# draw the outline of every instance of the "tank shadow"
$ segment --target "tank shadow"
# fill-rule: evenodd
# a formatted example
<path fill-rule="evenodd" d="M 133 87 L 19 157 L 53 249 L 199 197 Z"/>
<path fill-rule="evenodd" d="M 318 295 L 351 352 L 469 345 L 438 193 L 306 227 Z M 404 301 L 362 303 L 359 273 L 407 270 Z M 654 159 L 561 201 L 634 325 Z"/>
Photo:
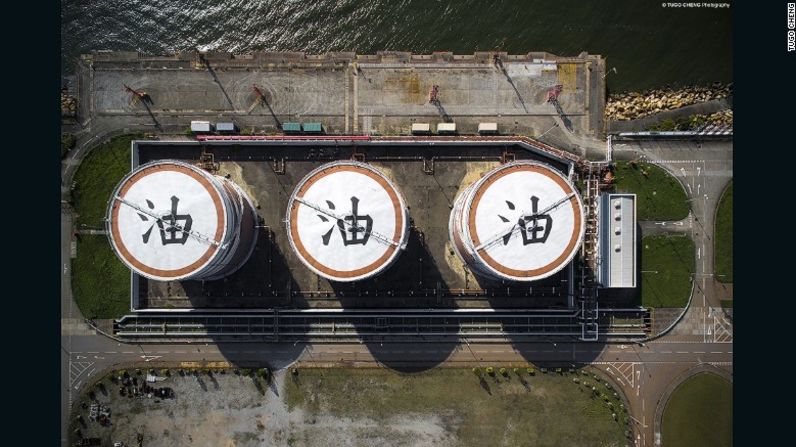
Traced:
<path fill-rule="evenodd" d="M 232 368 L 263 368 L 279 369 L 293 363 L 303 353 L 303 347 L 293 342 L 306 336 L 303 325 L 292 326 L 291 333 L 282 338 L 274 329 L 274 309 L 294 308 L 304 308 L 308 306 L 306 300 L 296 294 L 297 287 L 285 258 L 275 241 L 271 229 L 259 225 L 257 245 L 246 263 L 237 271 L 222 279 L 214 281 L 198 281 L 164 282 L 140 280 L 140 299 L 150 301 L 145 305 L 158 308 L 179 307 L 202 309 L 203 313 L 193 313 L 186 317 L 197 324 L 215 327 L 208 337 L 217 347 Z M 238 308 L 235 312 L 224 311 L 232 305 Z"/>
<path fill-rule="evenodd" d="M 220 279 L 211 281 L 154 281 L 142 279 L 140 285 L 140 306 L 147 308 L 190 308 L 211 311 L 215 309 L 221 310 L 233 308 L 265 310 L 292 305 L 291 291 L 296 290 L 296 284 L 291 274 L 284 256 L 274 240 L 273 232 L 267 227 L 260 226 L 257 230 L 258 238 L 251 255 L 244 265 L 230 275 Z"/>
<path fill-rule="evenodd" d="M 421 372 L 437 366 L 446 360 L 458 345 L 458 326 L 449 326 L 444 317 L 434 317 L 433 310 L 453 309 L 456 303 L 447 296 L 447 285 L 429 250 L 422 232 L 412 226 L 406 249 L 395 263 L 383 275 L 389 275 L 391 288 L 379 277 L 350 283 L 330 282 L 336 296 L 343 309 L 354 311 L 349 321 L 361 342 L 366 345 L 373 358 L 381 365 L 400 372 Z M 403 311 L 399 314 L 392 311 L 401 308 L 418 310 L 414 312 Z"/>
<path fill-rule="evenodd" d="M 578 255 L 571 264 L 556 274 L 543 280 L 544 287 L 550 287 L 540 299 L 547 300 L 544 306 L 535 307 L 533 314 L 526 317 L 524 322 L 527 326 L 522 330 L 509 332 L 507 337 L 511 342 L 513 347 L 529 364 L 549 368 L 576 368 L 594 361 L 603 353 L 606 341 L 599 333 L 597 340 L 590 340 L 591 334 L 583 328 L 588 321 L 582 318 L 585 310 L 593 307 L 590 303 L 597 298 L 594 291 L 596 286 L 593 280 L 593 274 L 585 263 L 581 262 Z M 593 326 L 584 327 L 589 330 Z"/>

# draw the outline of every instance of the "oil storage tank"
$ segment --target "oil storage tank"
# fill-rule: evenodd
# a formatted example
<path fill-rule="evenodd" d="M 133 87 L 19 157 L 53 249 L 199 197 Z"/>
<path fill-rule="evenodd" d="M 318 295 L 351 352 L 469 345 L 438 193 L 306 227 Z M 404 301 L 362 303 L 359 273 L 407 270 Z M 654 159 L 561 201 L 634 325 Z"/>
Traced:
<path fill-rule="evenodd" d="M 381 172 L 369 164 L 353 161 L 337 161 L 322 165 L 305 176 L 299 183 L 292 194 L 288 204 L 286 222 L 288 237 L 292 248 L 298 257 L 310 270 L 331 281 L 346 282 L 362 280 L 376 276 L 393 264 L 407 245 L 409 221 L 404 199 L 394 184 Z"/>
<path fill-rule="evenodd" d="M 162 160 L 142 165 L 125 177 L 115 189 L 109 202 L 106 223 L 112 248 L 120 259 L 133 271 L 147 278 L 160 281 L 183 280 L 213 280 L 229 275 L 241 267 L 251 255 L 257 240 L 256 224 L 257 219 L 251 200 L 241 188 L 229 179 L 215 175 L 189 163 L 173 160 Z"/>
<path fill-rule="evenodd" d="M 460 192 L 455 201 L 449 220 L 449 236 L 455 252 L 476 273 L 488 278 L 516 281 L 534 281 L 553 275 L 567 265 L 578 251 L 584 235 L 584 218 L 581 198 L 573 184 L 557 170 L 543 162 L 517 161 L 500 166 L 490 171 Z"/>

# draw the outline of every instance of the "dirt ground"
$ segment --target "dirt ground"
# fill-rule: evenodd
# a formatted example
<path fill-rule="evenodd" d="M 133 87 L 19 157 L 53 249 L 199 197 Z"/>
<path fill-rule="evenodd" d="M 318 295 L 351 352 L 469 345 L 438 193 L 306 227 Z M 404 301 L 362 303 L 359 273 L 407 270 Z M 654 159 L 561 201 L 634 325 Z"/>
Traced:
<path fill-rule="evenodd" d="M 175 374 L 154 387 L 171 387 L 176 394 L 173 399 L 119 397 L 117 386 L 105 379 L 107 393 L 95 392 L 96 401 L 111 408 L 111 424 L 106 427 L 88 419 L 89 409 L 79 409 L 86 423 L 81 430 L 84 437 L 101 437 L 105 446 L 121 440 L 127 446 L 137 446 L 137 434 L 144 434 L 143 446 L 251 447 L 256 446 L 372 446 L 395 445 L 440 446 L 455 445 L 455 441 L 446 430 L 446 422 L 439 417 L 414 416 L 396 417 L 386 423 L 367 418 L 350 418 L 327 415 L 318 417 L 307 415 L 299 407 L 289 412 L 282 397 L 286 372 L 277 372 L 270 387 L 259 378 L 259 389 L 252 378 L 232 374 L 214 374 L 212 380 L 205 375 L 181 377 Z"/>
<path fill-rule="evenodd" d="M 76 403 L 76 411 L 83 417 L 82 422 L 75 415 L 72 429 L 79 428 L 83 437 L 99 437 L 105 446 L 121 440 L 125 446 L 136 446 L 138 433 L 143 435 L 141 446 L 205 446 L 209 447 L 302 446 L 310 447 L 407 445 L 424 447 L 480 444 L 480 429 L 491 431 L 489 437 L 498 445 L 516 445 L 517 438 L 548 446 L 550 438 L 564 440 L 583 428 L 565 423 L 561 432 L 544 429 L 550 433 L 527 433 L 538 430 L 535 426 L 527 426 L 523 419 L 537 425 L 549 425 L 550 419 L 571 418 L 571 414 L 561 414 L 557 404 L 541 405 L 549 393 L 556 395 L 556 400 L 573 400 L 557 393 L 561 386 L 575 391 L 577 387 L 566 378 L 556 379 L 560 385 L 541 378 L 526 399 L 517 379 L 492 382 L 490 394 L 483 393 L 469 370 L 433 373 L 420 378 L 381 371 L 365 372 L 342 370 L 331 373 L 304 369 L 297 378 L 283 370 L 276 372 L 270 384 L 263 379 L 243 376 L 232 371 L 180 375 L 174 369 L 165 381 L 152 384 L 155 388 L 168 387 L 174 390 L 174 398 L 120 396 L 120 383 L 114 383 L 107 377 L 101 381 L 105 388 L 93 388 L 95 402 L 110 407 L 110 424 L 103 426 L 98 422 L 89 420 L 90 393 L 85 395 Z M 596 412 L 588 422 L 602 427 L 577 436 L 590 441 L 570 445 L 623 445 L 620 425 L 610 419 L 610 411 L 590 404 L 589 414 Z M 471 399 L 457 396 L 450 402 L 435 394 L 452 395 L 438 384 L 442 382 L 468 382 L 468 393 L 484 394 Z M 545 407 L 544 414 L 526 406 L 517 399 L 527 400 L 538 406 Z M 463 408 L 469 405 L 480 406 L 479 414 L 471 414 Z M 429 406 L 417 393 L 424 394 L 436 403 Z M 487 422 L 489 413 L 496 413 L 497 424 Z M 517 420 L 510 414 L 518 412 L 527 414 Z M 131 369 L 131 377 L 144 379 L 146 372 L 139 376 Z M 574 391 L 576 401 L 587 394 Z M 437 388 L 439 393 L 422 391 L 430 387 Z M 589 444 L 599 438 L 600 444 Z M 485 425 L 479 429 L 480 419 Z"/>

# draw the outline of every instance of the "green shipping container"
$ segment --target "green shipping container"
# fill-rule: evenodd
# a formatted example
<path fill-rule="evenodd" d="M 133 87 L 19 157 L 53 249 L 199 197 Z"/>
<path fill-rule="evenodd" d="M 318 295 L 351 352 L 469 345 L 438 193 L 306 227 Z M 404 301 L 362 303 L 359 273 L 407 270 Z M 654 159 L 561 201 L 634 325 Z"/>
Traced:
<path fill-rule="evenodd" d="M 318 133 L 322 132 L 322 125 L 323 124 L 319 123 L 309 122 L 311 123 L 303 123 L 302 125 L 304 133 L 305 132 L 311 132 Z"/>
<path fill-rule="evenodd" d="M 300 123 L 288 122 L 284 122 L 282 126 L 282 130 L 285 132 L 301 132 L 301 125 Z"/>

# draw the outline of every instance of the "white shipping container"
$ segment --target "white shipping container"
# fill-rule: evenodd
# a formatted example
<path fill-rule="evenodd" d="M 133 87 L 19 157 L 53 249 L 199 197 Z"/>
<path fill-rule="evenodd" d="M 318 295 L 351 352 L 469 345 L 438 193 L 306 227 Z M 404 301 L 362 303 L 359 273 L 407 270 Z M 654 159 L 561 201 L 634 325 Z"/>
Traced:
<path fill-rule="evenodd" d="M 426 123 L 413 123 L 411 129 L 412 133 L 426 133 L 430 132 L 430 124 Z"/>
<path fill-rule="evenodd" d="M 212 126 L 210 122 L 208 121 L 191 121 L 191 131 L 194 132 L 211 132 L 212 130 Z"/>
<path fill-rule="evenodd" d="M 497 123 L 479 123 L 478 130 L 479 133 L 497 133 L 498 127 Z"/>
<path fill-rule="evenodd" d="M 456 124 L 454 123 L 439 123 L 437 126 L 437 132 L 440 133 L 455 133 L 456 131 Z"/>

